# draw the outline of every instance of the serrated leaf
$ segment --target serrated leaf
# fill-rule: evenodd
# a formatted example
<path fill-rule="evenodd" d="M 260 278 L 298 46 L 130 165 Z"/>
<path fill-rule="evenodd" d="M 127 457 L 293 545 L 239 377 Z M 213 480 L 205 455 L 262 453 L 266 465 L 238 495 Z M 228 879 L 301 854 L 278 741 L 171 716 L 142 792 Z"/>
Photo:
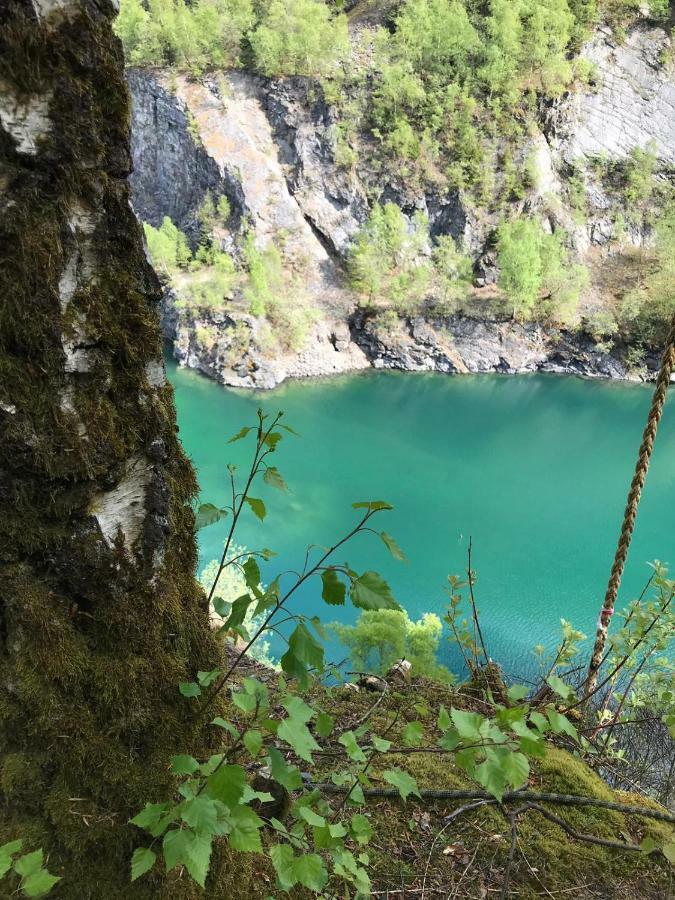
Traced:
<path fill-rule="evenodd" d="M 194 757 L 187 755 L 178 755 L 171 758 L 171 770 L 174 774 L 181 775 L 191 775 L 199 769 L 199 763 Z"/>
<path fill-rule="evenodd" d="M 197 676 L 198 682 L 201 687 L 207 687 L 217 679 L 221 673 L 221 669 L 214 669 L 209 671 L 198 671 Z"/>
<path fill-rule="evenodd" d="M 240 625 L 244 622 L 249 606 L 254 602 L 254 598 L 248 594 L 244 594 L 236 599 L 232 604 L 229 615 L 223 626 L 226 629 L 232 629 Z"/>
<path fill-rule="evenodd" d="M 251 427 L 243 427 L 240 431 L 228 440 L 227 443 L 233 443 L 245 438 L 252 429 Z"/>
<path fill-rule="evenodd" d="M 44 855 L 42 848 L 24 855 L 15 860 L 14 865 L 15 872 L 22 877 L 26 877 L 42 867 Z"/>
<path fill-rule="evenodd" d="M 269 466 L 265 471 L 263 477 L 264 482 L 280 490 L 285 491 L 287 490 L 287 486 L 279 471 L 276 467 Z"/>
<path fill-rule="evenodd" d="M 256 560 L 252 555 L 244 562 L 242 567 L 245 579 L 246 585 L 254 591 L 258 591 L 261 579 L 260 569 Z"/>
<path fill-rule="evenodd" d="M 406 557 L 405 555 L 393 537 L 384 531 L 379 534 L 381 539 L 391 554 L 394 558 L 400 561 L 406 561 Z"/>
<path fill-rule="evenodd" d="M 192 698 L 199 697 L 201 694 L 201 687 L 195 682 L 181 682 L 179 685 L 179 691 L 183 697 Z"/>
<path fill-rule="evenodd" d="M 421 743 L 423 736 L 423 726 L 418 720 L 407 724 L 403 730 L 402 735 L 402 741 L 405 746 L 417 746 Z"/>
<path fill-rule="evenodd" d="M 242 805 L 232 809 L 228 819 L 230 830 L 228 837 L 229 844 L 235 850 L 242 852 L 262 852 L 262 846 L 259 831 L 264 825 L 263 821 L 250 807 Z"/>
<path fill-rule="evenodd" d="M 324 738 L 330 735 L 334 726 L 334 719 L 328 714 L 322 712 L 317 715 L 315 728 L 317 735 Z"/>
<path fill-rule="evenodd" d="M 273 864 L 279 884 L 282 889 L 287 891 L 294 886 L 297 882 L 293 867 L 294 855 L 292 848 L 287 844 L 280 844 L 271 846 L 268 852 Z"/>
<path fill-rule="evenodd" d="M 262 736 L 261 731 L 253 730 L 245 732 L 243 739 L 245 747 L 251 756 L 255 758 L 259 754 L 262 747 Z"/>
<path fill-rule="evenodd" d="M 23 842 L 20 838 L 9 842 L 0 847 L 0 877 L 3 877 L 10 868 L 12 864 L 12 856 L 21 850 Z"/>
<path fill-rule="evenodd" d="M 368 758 L 359 745 L 353 731 L 347 731 L 338 738 L 338 742 L 345 747 L 347 753 L 350 759 L 359 762 L 365 762 Z"/>
<path fill-rule="evenodd" d="M 357 814 L 352 817 L 350 824 L 350 832 L 359 845 L 364 845 L 368 843 L 374 832 L 371 823 L 365 815 Z"/>
<path fill-rule="evenodd" d="M 324 864 L 319 854 L 309 853 L 297 857 L 293 863 L 293 874 L 296 882 L 309 889 L 316 892 L 321 892 L 325 886 L 328 880 L 328 873 Z"/>
<path fill-rule="evenodd" d="M 398 768 L 393 768 L 383 772 L 382 777 L 389 783 L 399 791 L 401 798 L 405 801 L 410 794 L 413 794 L 420 798 L 421 796 L 415 779 L 408 773 Z"/>
<path fill-rule="evenodd" d="M 213 834 L 199 833 L 191 835 L 191 839 L 187 841 L 185 856 L 183 861 L 191 877 L 203 888 L 204 888 L 209 869 L 212 848 Z"/>
<path fill-rule="evenodd" d="M 565 733 L 574 739 L 578 739 L 578 733 L 574 725 L 563 715 L 559 713 L 552 707 L 548 707 L 546 711 L 551 728 L 556 734 Z"/>
<path fill-rule="evenodd" d="M 576 693 L 573 688 L 564 682 L 559 676 L 552 674 L 547 677 L 546 682 L 556 694 L 566 701 L 576 697 Z"/>
<path fill-rule="evenodd" d="M 239 803 L 243 794 L 245 782 L 245 774 L 243 768 L 237 765 L 224 765 L 209 778 L 207 783 L 209 796 L 214 799 L 219 800 L 231 809 Z"/>
<path fill-rule="evenodd" d="M 215 828 L 218 817 L 217 807 L 213 799 L 202 794 L 186 802 L 181 813 L 181 819 L 197 832 L 202 832 L 213 833 Z"/>
<path fill-rule="evenodd" d="M 303 783 L 301 774 L 298 768 L 288 764 L 281 753 L 275 747 L 269 747 L 268 752 L 272 777 L 288 790 L 292 791 L 300 789 Z"/>
<path fill-rule="evenodd" d="M 441 705 L 438 715 L 437 726 L 440 731 L 443 732 L 447 731 L 451 726 L 452 722 L 450 717 L 444 705 Z"/>
<path fill-rule="evenodd" d="M 139 847 L 133 853 L 131 861 L 131 881 L 133 882 L 151 869 L 156 861 L 156 854 L 148 848 L 143 847 Z"/>
<path fill-rule="evenodd" d="M 299 817 L 305 821 L 310 825 L 314 827 L 323 827 L 327 824 L 325 818 L 319 815 L 308 807 L 304 806 L 299 808 L 298 813 Z"/>
<path fill-rule="evenodd" d="M 61 878 L 51 874 L 45 869 L 40 869 L 30 875 L 22 882 L 21 889 L 26 896 L 32 898 L 37 898 L 45 896 L 51 891 L 51 889 Z"/>
<path fill-rule="evenodd" d="M 228 515 L 228 510 L 219 508 L 210 503 L 206 503 L 200 505 L 195 516 L 195 527 L 197 531 L 216 523 Z"/>
<path fill-rule="evenodd" d="M 277 730 L 277 737 L 281 740 L 285 741 L 293 750 L 297 756 L 313 764 L 312 751 L 320 749 L 316 741 L 304 723 L 299 719 L 289 716 L 282 721 Z"/>
<path fill-rule="evenodd" d="M 391 742 L 372 733 L 371 737 L 371 741 L 374 748 L 379 752 L 384 752 L 388 751 L 391 746 Z"/>
<path fill-rule="evenodd" d="M 511 685 L 507 691 L 507 698 L 513 703 L 518 703 L 526 697 L 530 691 L 530 688 L 526 685 Z"/>
<path fill-rule="evenodd" d="M 395 600 L 388 584 L 376 572 L 368 571 L 352 581 L 349 593 L 355 607 L 367 610 L 392 609 L 396 610 L 401 609 Z"/>
<path fill-rule="evenodd" d="M 486 720 L 480 714 L 463 710 L 452 708 L 450 712 L 452 721 L 458 733 L 462 739 L 468 742 L 474 743 L 482 740 L 483 735 L 481 729 L 484 725 Z"/>
<path fill-rule="evenodd" d="M 147 802 L 143 810 L 130 820 L 130 823 L 145 830 L 153 829 L 167 812 L 170 807 L 168 803 L 154 804 Z"/>
<path fill-rule="evenodd" d="M 253 512 L 260 521 L 264 520 L 266 516 L 266 508 L 264 503 L 261 499 L 249 497 L 246 497 L 245 500 Z"/>
<path fill-rule="evenodd" d="M 346 585 L 339 579 L 335 569 L 327 569 L 321 573 L 322 585 L 322 598 L 328 605 L 344 605 L 346 594 Z"/>
<path fill-rule="evenodd" d="M 228 731 L 236 740 L 239 736 L 239 732 L 232 723 L 227 721 L 221 717 L 215 717 L 210 724 L 214 725 Z"/>
<path fill-rule="evenodd" d="M 671 864 L 675 865 L 675 840 L 674 840 L 667 843 L 663 846 L 662 850 L 665 856 Z"/>

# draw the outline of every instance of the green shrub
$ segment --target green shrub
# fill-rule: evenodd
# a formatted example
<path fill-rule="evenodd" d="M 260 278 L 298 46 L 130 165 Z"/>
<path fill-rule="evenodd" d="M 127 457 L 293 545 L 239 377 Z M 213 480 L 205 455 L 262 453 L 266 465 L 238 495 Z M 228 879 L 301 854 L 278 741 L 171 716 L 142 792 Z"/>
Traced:
<path fill-rule="evenodd" d="M 179 268 L 186 268 L 192 260 L 192 254 L 186 237 L 174 224 L 169 217 L 165 216 L 159 229 L 155 229 L 150 223 L 144 223 L 143 227 L 149 251 L 153 264 L 158 271 L 166 276 L 170 276 Z"/>
<path fill-rule="evenodd" d="M 437 662 L 436 656 L 442 634 L 442 623 L 434 613 L 426 613 L 417 621 L 411 620 L 405 610 L 378 610 L 362 611 L 354 625 L 333 624 L 332 629 L 341 641 L 348 647 L 352 664 L 357 670 L 383 674 L 398 660 L 406 658 L 412 665 L 412 673 L 448 683 L 453 680 L 452 672 Z"/>
<path fill-rule="evenodd" d="M 570 321 L 575 314 L 581 292 L 587 285 L 589 275 L 583 266 L 573 263 L 564 244 L 564 233 L 546 234 L 537 220 L 519 218 L 501 223 L 497 232 L 497 247 L 500 272 L 499 284 L 512 306 L 514 315 L 522 319 L 527 319 L 537 315 L 564 323 Z"/>
<path fill-rule="evenodd" d="M 320 0 L 272 0 L 261 5 L 262 9 L 257 27 L 248 35 L 257 69 L 265 75 L 316 75 L 328 72 L 348 47 L 347 21 L 343 15 L 332 16 L 326 4 Z"/>

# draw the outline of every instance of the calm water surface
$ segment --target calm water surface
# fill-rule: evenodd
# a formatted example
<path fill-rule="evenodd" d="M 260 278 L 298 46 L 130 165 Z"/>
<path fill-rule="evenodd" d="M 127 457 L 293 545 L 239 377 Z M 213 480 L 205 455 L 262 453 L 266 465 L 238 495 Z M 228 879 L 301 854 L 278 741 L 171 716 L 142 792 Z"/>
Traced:
<path fill-rule="evenodd" d="M 181 438 L 198 471 L 203 499 L 220 505 L 228 502 L 227 461 L 245 465 L 248 441 L 228 446 L 225 441 L 244 424 L 253 422 L 258 405 L 273 413 L 280 409 L 302 438 L 285 438 L 275 461 L 292 490 L 285 495 L 263 486 L 269 514 L 262 525 L 249 513 L 243 521 L 236 541 L 250 548 L 269 546 L 280 555 L 263 569 L 268 581 L 279 571 L 301 567 L 309 543 L 329 544 L 354 524 L 353 500 L 387 499 L 396 509 L 382 515 L 380 526 L 395 536 L 409 558 L 409 564 L 396 563 L 374 537 L 361 536 L 338 558 L 358 569 L 375 568 L 389 580 L 397 598 L 414 618 L 426 611 L 444 612 L 446 575 L 465 569 L 469 535 L 473 539 L 478 598 L 488 650 L 510 671 L 524 674 L 532 667 L 534 644 L 554 645 L 562 616 L 592 634 L 605 587 L 651 392 L 649 387 L 548 376 L 448 376 L 382 373 L 289 383 L 272 393 L 233 392 L 169 362 L 169 374 L 175 387 Z M 640 512 L 620 605 L 634 597 L 649 576 L 648 560 L 675 561 L 675 402 L 672 395 L 662 424 Z M 323 607 L 316 582 L 297 593 L 296 610 L 352 620 L 353 608 Z M 222 523 L 200 532 L 202 562 L 219 556 L 226 527 Z M 456 662 L 447 647 L 440 656 L 451 665 Z"/>

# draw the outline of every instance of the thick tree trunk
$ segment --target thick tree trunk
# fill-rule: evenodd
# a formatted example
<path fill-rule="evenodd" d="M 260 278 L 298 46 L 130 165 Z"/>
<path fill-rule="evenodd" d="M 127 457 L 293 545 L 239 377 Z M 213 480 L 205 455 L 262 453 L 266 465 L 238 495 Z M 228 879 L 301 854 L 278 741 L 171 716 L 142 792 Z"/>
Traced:
<path fill-rule="evenodd" d="M 141 834 L 126 822 L 147 800 L 163 799 L 171 790 L 166 767 L 169 754 L 195 747 L 186 703 L 176 684 L 218 663 L 202 597 L 193 580 L 196 554 L 190 503 L 197 485 L 178 442 L 172 392 L 165 379 L 157 309 L 159 285 L 144 256 L 141 233 L 129 207 L 129 109 L 121 48 L 111 31 L 112 0 L 1 0 L 0 19 L 0 843 L 21 836 L 28 849 L 44 846 L 52 872 L 64 876 L 55 895 L 77 900 L 192 895 L 187 883 L 129 885 L 129 857 Z"/>

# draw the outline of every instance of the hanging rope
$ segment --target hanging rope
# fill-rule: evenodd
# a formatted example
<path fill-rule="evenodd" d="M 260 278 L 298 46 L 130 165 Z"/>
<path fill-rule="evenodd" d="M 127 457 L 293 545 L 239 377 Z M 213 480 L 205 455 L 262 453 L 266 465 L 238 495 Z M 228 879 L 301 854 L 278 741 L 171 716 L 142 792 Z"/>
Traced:
<path fill-rule="evenodd" d="M 629 493 L 619 540 L 603 605 L 597 627 L 596 638 L 585 687 L 586 698 L 595 690 L 599 669 L 602 662 L 608 631 L 624 570 L 633 533 L 641 496 L 649 466 L 659 423 L 664 409 L 672 374 L 675 370 L 675 316 L 667 337 L 664 352 L 633 479 Z"/>

